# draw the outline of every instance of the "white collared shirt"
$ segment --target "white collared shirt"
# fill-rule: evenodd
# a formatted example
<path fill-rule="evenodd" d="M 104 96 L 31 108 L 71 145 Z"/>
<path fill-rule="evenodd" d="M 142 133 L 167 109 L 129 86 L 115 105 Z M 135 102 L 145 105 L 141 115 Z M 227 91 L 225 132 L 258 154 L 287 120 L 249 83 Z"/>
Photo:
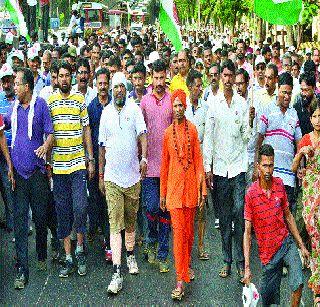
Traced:
<path fill-rule="evenodd" d="M 203 139 L 204 135 L 206 118 L 208 109 L 208 105 L 204 100 L 200 99 L 199 98 L 198 105 L 196 108 L 192 105 L 189 98 L 187 98 L 187 107 L 185 113 L 185 117 L 193 123 L 196 127 L 198 133 L 198 137 L 201 144 L 203 143 Z"/>
<path fill-rule="evenodd" d="M 212 166 L 213 174 L 224 177 L 232 178 L 243 172 L 246 172 L 248 168 L 248 162 L 247 145 L 252 133 L 252 129 L 249 125 L 249 117 L 248 106 L 244 98 L 234 92 L 231 103 L 229 107 L 222 91 L 216 97 L 214 103 L 210 105 L 207 114 L 203 146 L 204 166 L 206 172 L 210 171 Z"/>
<path fill-rule="evenodd" d="M 85 95 L 84 94 L 86 106 L 88 107 L 88 106 L 91 102 L 97 95 L 97 90 L 96 88 L 92 88 L 88 86 L 87 89 L 87 91 Z M 76 84 L 71 88 L 74 90 L 80 92 L 78 88 L 78 84 Z"/>
<path fill-rule="evenodd" d="M 118 111 L 112 102 L 105 107 L 101 115 L 99 133 L 99 145 L 105 147 L 106 153 L 106 160 L 104 176 L 104 181 L 110 181 L 121 187 L 126 188 L 130 187 L 136 184 L 140 179 L 138 151 L 138 136 L 146 132 L 146 126 L 142 112 L 139 106 L 128 99 L 121 111 Z"/>

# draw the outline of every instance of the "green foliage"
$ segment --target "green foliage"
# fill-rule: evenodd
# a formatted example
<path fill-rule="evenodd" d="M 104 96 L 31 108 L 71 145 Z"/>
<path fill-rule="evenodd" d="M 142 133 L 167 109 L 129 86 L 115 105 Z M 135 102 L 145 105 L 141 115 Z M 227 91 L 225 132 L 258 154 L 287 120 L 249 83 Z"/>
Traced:
<path fill-rule="evenodd" d="M 310 0 L 308 1 L 304 1 L 304 10 L 302 16 L 301 25 L 305 25 L 308 29 L 309 26 L 310 28 L 312 23 L 312 18 L 318 14 L 319 7 L 319 3 L 316 1 Z"/>

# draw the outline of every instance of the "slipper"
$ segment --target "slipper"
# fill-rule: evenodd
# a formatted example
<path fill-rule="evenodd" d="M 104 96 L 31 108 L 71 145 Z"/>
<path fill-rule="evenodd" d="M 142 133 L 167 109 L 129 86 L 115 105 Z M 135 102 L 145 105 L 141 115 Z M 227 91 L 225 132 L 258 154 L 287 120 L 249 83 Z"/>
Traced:
<path fill-rule="evenodd" d="M 198 256 L 199 260 L 209 260 L 209 254 L 204 250 L 198 252 Z"/>
<path fill-rule="evenodd" d="M 226 265 L 220 270 L 219 275 L 221 278 L 225 278 L 229 276 L 231 273 L 231 267 L 230 265 Z"/>
<path fill-rule="evenodd" d="M 171 295 L 172 299 L 176 300 L 180 300 L 179 301 L 183 298 L 184 294 L 184 290 L 182 284 L 182 282 L 178 282 L 177 285 L 177 286 L 173 291 L 172 289 Z"/>
<path fill-rule="evenodd" d="M 195 273 L 193 269 L 191 268 L 189 268 L 189 277 L 191 281 L 195 279 Z"/>

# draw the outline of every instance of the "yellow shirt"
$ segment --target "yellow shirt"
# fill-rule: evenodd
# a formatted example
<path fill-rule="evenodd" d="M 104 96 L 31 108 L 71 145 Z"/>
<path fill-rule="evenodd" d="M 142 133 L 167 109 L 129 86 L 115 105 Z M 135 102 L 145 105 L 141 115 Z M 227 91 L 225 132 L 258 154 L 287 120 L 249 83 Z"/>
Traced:
<path fill-rule="evenodd" d="M 70 94 L 67 98 L 63 98 L 60 93 L 60 91 L 57 91 L 48 98 L 48 104 L 52 119 L 54 128 L 54 133 L 55 141 L 52 152 L 53 170 L 53 174 L 70 174 L 76 171 L 86 169 L 85 160 L 85 153 L 83 143 L 83 127 L 89 125 L 89 119 L 84 97 L 81 93 L 73 91 Z"/>
<path fill-rule="evenodd" d="M 186 81 L 184 77 L 183 78 L 179 72 L 178 74 L 173 77 L 170 84 L 169 89 L 171 93 L 174 91 L 178 89 L 182 89 L 186 94 L 188 97 L 190 94 L 190 93 L 186 84 Z"/>

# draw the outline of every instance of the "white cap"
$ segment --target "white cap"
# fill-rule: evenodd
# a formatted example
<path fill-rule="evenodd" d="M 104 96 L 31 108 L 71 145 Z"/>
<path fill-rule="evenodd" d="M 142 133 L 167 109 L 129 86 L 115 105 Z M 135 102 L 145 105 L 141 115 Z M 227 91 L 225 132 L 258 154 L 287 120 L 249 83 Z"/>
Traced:
<path fill-rule="evenodd" d="M 11 32 L 9 32 L 6 34 L 5 41 L 6 44 L 11 44 L 9 45 L 13 44 L 13 40 L 14 36 Z"/>
<path fill-rule="evenodd" d="M 149 59 L 145 61 L 145 66 L 147 67 L 151 64 L 153 64 L 156 60 L 160 59 L 159 53 L 156 51 L 154 51 L 150 53 L 149 58 Z"/>
<path fill-rule="evenodd" d="M 116 86 L 120 84 L 123 84 L 126 88 L 127 90 L 127 80 L 124 74 L 125 73 L 120 72 L 116 72 L 113 77 L 112 80 L 112 89 Z"/>
<path fill-rule="evenodd" d="M 7 61 L 11 66 L 13 66 L 12 59 L 13 57 L 17 57 L 19 60 L 24 61 L 24 55 L 22 51 L 20 50 L 16 50 L 12 51 L 8 56 Z"/>
<path fill-rule="evenodd" d="M 311 54 L 312 53 L 311 48 L 307 48 L 306 47 L 305 54 L 309 54 L 307 53 Z"/>
<path fill-rule="evenodd" d="M 9 63 L 6 63 L 1 67 L 0 72 L 0 79 L 1 79 L 6 76 L 13 76 L 14 74 L 13 70 L 10 64 Z"/>
<path fill-rule="evenodd" d="M 29 48 L 27 53 L 27 57 L 29 60 L 33 60 L 35 57 L 39 56 L 38 53 L 38 51 L 36 47 L 34 46 L 30 48 Z"/>
<path fill-rule="evenodd" d="M 266 64 L 265 59 L 262 55 L 258 55 L 255 60 L 255 66 L 257 66 L 259 64 Z"/>

